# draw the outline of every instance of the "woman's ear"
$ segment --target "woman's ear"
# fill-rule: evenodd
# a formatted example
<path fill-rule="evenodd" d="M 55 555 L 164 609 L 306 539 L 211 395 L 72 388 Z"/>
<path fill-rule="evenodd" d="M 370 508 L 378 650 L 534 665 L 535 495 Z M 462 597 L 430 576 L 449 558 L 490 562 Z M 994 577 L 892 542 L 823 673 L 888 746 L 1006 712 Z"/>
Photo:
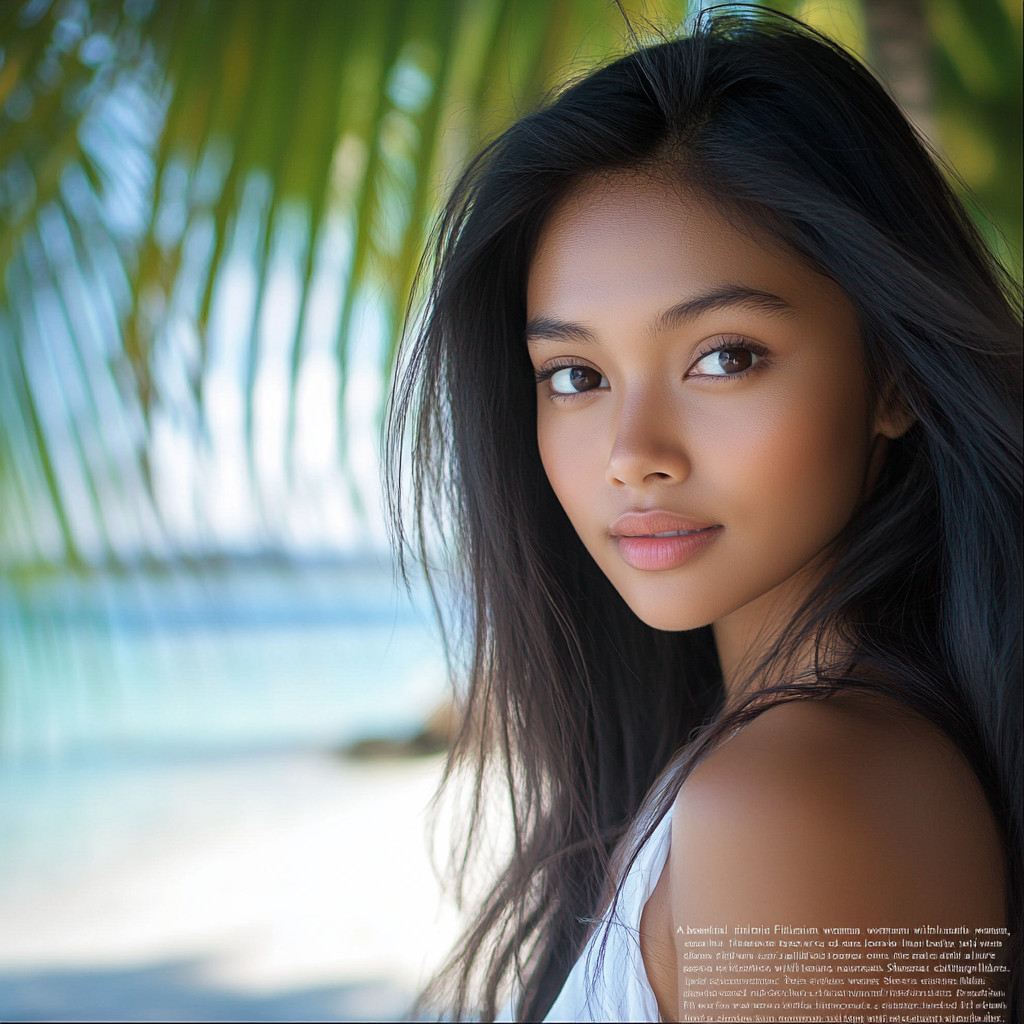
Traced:
<path fill-rule="evenodd" d="M 902 395 L 893 382 L 883 388 L 876 409 L 874 423 L 874 433 L 890 440 L 895 440 L 907 432 L 916 423 L 916 418 L 909 409 Z"/>

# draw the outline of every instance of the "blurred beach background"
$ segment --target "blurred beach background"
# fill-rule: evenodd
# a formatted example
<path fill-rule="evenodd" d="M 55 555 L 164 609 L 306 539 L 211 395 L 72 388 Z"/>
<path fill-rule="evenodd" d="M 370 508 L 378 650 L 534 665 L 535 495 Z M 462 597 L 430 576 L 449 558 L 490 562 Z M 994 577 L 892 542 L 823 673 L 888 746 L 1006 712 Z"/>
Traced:
<path fill-rule="evenodd" d="M 439 782 L 452 721 L 448 672 L 428 590 L 419 575 L 399 586 L 383 521 L 380 432 L 403 319 L 420 255 L 444 194 L 470 153 L 563 84 L 630 45 L 624 12 L 641 42 L 672 34 L 702 7 L 680 0 L 231 0 L 0 0 L 0 1020 L 396 1020 L 457 935 L 460 914 L 445 896 L 428 849 L 428 803 Z M 1005 266 L 1019 275 L 1021 247 L 1021 6 L 1018 0 L 781 0 L 771 6 L 801 17 L 868 60 L 936 150 Z M 441 826 L 432 858 L 442 868 L 447 848 Z"/>

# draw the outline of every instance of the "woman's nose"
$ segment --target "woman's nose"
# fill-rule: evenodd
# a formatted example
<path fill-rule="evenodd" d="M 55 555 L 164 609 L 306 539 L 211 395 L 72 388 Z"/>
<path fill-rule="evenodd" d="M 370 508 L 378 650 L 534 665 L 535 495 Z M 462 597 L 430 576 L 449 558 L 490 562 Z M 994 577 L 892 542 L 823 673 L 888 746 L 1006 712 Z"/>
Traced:
<path fill-rule="evenodd" d="M 691 467 L 684 440 L 683 424 L 678 410 L 666 397 L 646 391 L 626 399 L 621 407 L 606 471 L 606 480 L 613 486 L 628 486 L 638 488 L 655 483 L 680 483 L 688 477 Z"/>

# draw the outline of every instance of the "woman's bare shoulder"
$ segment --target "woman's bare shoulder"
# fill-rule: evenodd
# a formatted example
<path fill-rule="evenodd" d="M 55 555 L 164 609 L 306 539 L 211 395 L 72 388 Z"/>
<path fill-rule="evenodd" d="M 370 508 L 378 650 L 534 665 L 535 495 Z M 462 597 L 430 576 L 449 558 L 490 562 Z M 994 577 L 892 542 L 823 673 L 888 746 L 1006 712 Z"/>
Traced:
<path fill-rule="evenodd" d="M 683 802 L 705 787 L 729 790 L 738 783 L 737 797 L 755 787 L 766 787 L 794 796 L 825 792 L 857 802 L 868 801 L 876 815 L 886 807 L 938 795 L 950 812 L 976 807 L 986 801 L 974 773 L 950 739 L 932 723 L 894 701 L 858 694 L 842 694 L 826 699 L 788 701 L 769 708 L 719 746 L 698 765 L 686 782 L 690 792 L 681 795 Z"/>
<path fill-rule="evenodd" d="M 995 821 L 975 775 L 950 740 L 932 724 L 891 701 L 842 697 L 786 703 L 769 709 L 707 756 L 694 770 L 676 797 L 673 820 L 672 863 L 674 911 L 689 919 L 719 913 L 744 919 L 753 912 L 789 919 L 795 912 L 861 925 L 896 916 L 924 920 L 935 914 L 996 925 L 1003 914 L 1003 873 L 1001 845 Z"/>

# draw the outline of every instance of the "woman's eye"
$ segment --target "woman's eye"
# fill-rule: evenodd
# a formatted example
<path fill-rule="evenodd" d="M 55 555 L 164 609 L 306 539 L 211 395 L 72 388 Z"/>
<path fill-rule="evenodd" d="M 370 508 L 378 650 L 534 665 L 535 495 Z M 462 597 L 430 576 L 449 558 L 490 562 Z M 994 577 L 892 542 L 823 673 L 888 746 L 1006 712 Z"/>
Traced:
<path fill-rule="evenodd" d="M 710 353 L 701 358 L 690 371 L 690 375 L 725 376 L 737 374 L 751 367 L 761 358 L 746 348 L 724 348 Z"/>
<path fill-rule="evenodd" d="M 588 391 L 607 386 L 607 381 L 598 371 L 586 366 L 573 366 L 557 370 L 550 378 L 551 389 L 558 394 L 574 394 Z"/>

